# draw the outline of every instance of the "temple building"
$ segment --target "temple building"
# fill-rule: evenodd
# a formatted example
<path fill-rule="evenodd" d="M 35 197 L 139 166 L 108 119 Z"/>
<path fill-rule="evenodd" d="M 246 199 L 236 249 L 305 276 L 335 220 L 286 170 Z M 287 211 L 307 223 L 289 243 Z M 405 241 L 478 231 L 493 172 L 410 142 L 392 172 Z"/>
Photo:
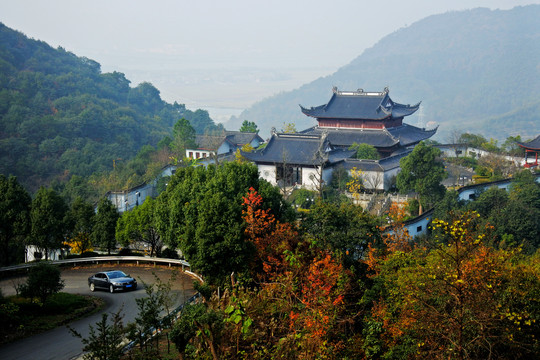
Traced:
<path fill-rule="evenodd" d="M 301 107 L 302 113 L 316 119 L 317 125 L 295 134 L 272 132 L 272 136 L 265 148 L 249 153 L 242 153 L 245 158 L 256 163 L 263 178 L 276 185 L 299 186 L 314 189 L 331 180 L 333 170 L 338 166 L 342 166 L 349 171 L 353 168 L 362 169 L 365 187 L 374 190 L 388 190 L 399 170 L 399 159 L 406 155 L 421 141 L 427 139 L 435 134 L 437 129 L 427 130 L 403 123 L 404 117 L 413 114 L 419 109 L 420 103 L 411 106 L 394 102 L 390 97 L 388 87 L 381 92 L 365 92 L 361 89 L 354 91 L 339 91 L 334 86 L 332 96 L 327 104 L 309 108 Z M 355 151 L 348 149 L 354 144 L 368 144 L 376 148 L 380 156 L 380 160 L 353 159 Z"/>
<path fill-rule="evenodd" d="M 527 142 L 518 142 L 517 144 L 521 147 L 525 149 L 525 162 L 524 167 L 531 168 L 529 167 L 534 167 L 538 166 L 538 154 L 540 151 L 540 135 L 534 139 Z M 528 157 L 532 154 L 534 161 L 530 162 Z"/>
<path fill-rule="evenodd" d="M 381 92 L 365 92 L 361 89 L 351 92 L 339 91 L 334 86 L 332 97 L 327 104 L 307 109 L 301 106 L 301 110 L 305 115 L 316 118 L 318 125 L 301 132 L 308 134 L 319 134 L 326 130 L 328 134 L 328 140 L 336 147 L 348 148 L 354 143 L 359 144 L 363 143 L 375 146 L 383 158 L 402 149 L 420 142 L 434 135 L 437 129 L 427 130 L 403 123 L 403 118 L 413 114 L 419 109 L 420 103 L 413 105 L 405 105 L 394 102 L 390 97 L 388 87 Z"/>

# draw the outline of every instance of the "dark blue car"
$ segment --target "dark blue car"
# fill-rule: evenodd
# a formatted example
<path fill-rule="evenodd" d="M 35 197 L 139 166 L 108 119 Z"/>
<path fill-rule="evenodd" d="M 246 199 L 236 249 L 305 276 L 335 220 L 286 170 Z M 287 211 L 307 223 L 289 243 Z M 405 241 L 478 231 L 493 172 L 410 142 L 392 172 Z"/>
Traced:
<path fill-rule="evenodd" d="M 95 291 L 97 289 L 104 289 L 108 290 L 112 293 L 118 290 L 135 290 L 137 287 L 137 281 L 133 278 L 121 271 L 117 270 L 110 271 L 100 272 L 88 278 L 88 284 L 91 291 Z"/>

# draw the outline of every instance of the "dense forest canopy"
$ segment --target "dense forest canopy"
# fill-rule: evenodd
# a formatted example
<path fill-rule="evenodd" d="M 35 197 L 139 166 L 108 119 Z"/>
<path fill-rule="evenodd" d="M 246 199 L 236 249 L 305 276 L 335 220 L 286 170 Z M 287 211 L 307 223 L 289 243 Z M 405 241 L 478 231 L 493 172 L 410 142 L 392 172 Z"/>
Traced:
<path fill-rule="evenodd" d="M 62 48 L 54 49 L 44 42 L 30 39 L 0 23 L 0 173 L 16 175 L 26 188 L 33 192 L 41 185 L 49 184 L 54 180 L 62 182 L 68 181 L 73 176 L 85 177 L 113 170 L 113 163 L 119 159 L 125 161 L 134 157 L 144 145 L 156 146 L 164 137 L 171 134 L 173 125 L 181 118 L 187 118 L 198 133 L 221 131 L 223 127 L 214 123 L 206 110 L 189 111 L 183 104 L 169 104 L 161 99 L 159 90 L 146 81 L 133 88 L 124 74 L 118 72 L 102 73 L 98 62 L 78 56 Z"/>
<path fill-rule="evenodd" d="M 434 15 L 392 33 L 382 39 L 351 62 L 330 75 L 313 81 L 295 90 L 281 93 L 257 103 L 229 122 L 229 126 L 238 126 L 246 119 L 260 124 L 262 136 L 266 136 L 272 126 L 277 127 L 282 123 L 294 122 L 299 130 L 315 125 L 314 119 L 304 116 L 300 111 L 298 104 L 309 107 L 324 104 L 330 99 L 332 86 L 336 86 L 342 90 L 353 90 L 361 88 L 367 91 L 381 91 L 388 85 L 392 99 L 398 102 L 414 104 L 422 100 L 422 107 L 416 115 L 407 118 L 406 122 L 423 127 L 440 124 L 437 139 L 444 142 L 452 130 L 478 133 L 501 140 L 511 135 L 530 133 L 533 139 L 540 131 L 540 124 L 538 120 L 540 87 L 539 45 L 540 31 L 540 5 L 532 5 L 508 10 L 490 10 L 485 8 Z"/>

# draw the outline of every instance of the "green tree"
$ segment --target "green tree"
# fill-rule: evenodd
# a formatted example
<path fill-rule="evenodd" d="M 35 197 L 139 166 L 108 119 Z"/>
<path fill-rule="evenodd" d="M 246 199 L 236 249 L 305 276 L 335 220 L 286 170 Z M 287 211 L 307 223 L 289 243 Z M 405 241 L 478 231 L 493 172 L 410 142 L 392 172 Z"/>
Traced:
<path fill-rule="evenodd" d="M 475 148 L 480 149 L 482 148 L 482 144 L 487 143 L 487 142 L 486 138 L 481 135 L 474 134 L 468 133 L 459 134 L 458 143 L 462 144 L 466 144 L 470 146 Z"/>
<path fill-rule="evenodd" d="M 156 220 L 155 211 L 157 201 L 151 198 L 147 198 L 143 204 L 128 212 L 124 212 L 117 222 L 116 231 L 116 238 L 125 248 L 134 241 L 146 244 L 150 247 L 150 256 L 159 256 L 161 252 L 162 243 L 160 235 L 155 224 Z"/>
<path fill-rule="evenodd" d="M 441 152 L 438 148 L 427 146 L 421 141 L 409 155 L 400 160 L 401 170 L 397 177 L 397 186 L 401 193 L 412 191 L 419 195 L 420 207 L 420 215 L 422 212 L 422 206 L 428 206 L 433 204 L 444 196 L 445 189 L 441 182 L 446 176 L 443 163 L 439 159 Z"/>
<path fill-rule="evenodd" d="M 31 221 L 31 241 L 39 248 L 43 250 L 47 260 L 50 251 L 61 247 L 64 241 L 64 236 L 66 233 L 66 224 L 65 219 L 68 209 L 63 199 L 54 190 L 41 187 L 38 191 L 32 203 L 32 207 L 30 215 Z"/>
<path fill-rule="evenodd" d="M 381 233 L 379 229 L 380 223 L 379 219 L 367 213 L 359 206 L 345 203 L 339 204 L 317 201 L 306 215 L 301 224 L 301 229 L 303 233 L 321 247 L 341 254 L 344 262 L 347 267 L 352 264 L 358 264 L 358 260 L 363 258 L 368 247 L 368 243 L 379 243 L 381 240 Z"/>
<path fill-rule="evenodd" d="M 30 298 L 35 297 L 39 298 L 42 304 L 46 301 L 48 297 L 58 292 L 64 288 L 64 282 L 61 278 L 61 274 L 58 267 L 47 262 L 39 262 L 39 263 L 31 267 L 29 271 L 26 283 L 22 285 L 20 290 L 22 295 Z"/>
<path fill-rule="evenodd" d="M 210 308 L 204 303 L 198 303 L 200 304 L 188 305 L 183 308 L 181 318 L 175 324 L 171 332 L 171 338 L 178 350 L 182 359 L 184 358 L 187 345 L 194 340 L 196 348 L 203 352 L 209 351 L 214 360 L 219 360 L 219 342 L 224 323 L 222 314 Z"/>
<path fill-rule="evenodd" d="M 103 197 L 98 204 L 92 235 L 93 244 L 96 246 L 100 246 L 106 249 L 110 255 L 112 249 L 116 248 L 116 243 L 115 232 L 116 226 L 119 216 L 118 212 L 109 199 Z"/>
<path fill-rule="evenodd" d="M 153 350 L 152 355 L 159 357 L 159 333 L 154 337 L 155 341 L 155 349 L 150 349 L 148 348 L 149 342 L 153 334 L 153 330 L 159 329 L 161 324 L 161 312 L 164 308 L 160 294 L 156 290 L 152 284 L 144 284 L 145 286 L 146 297 L 135 299 L 138 309 L 138 313 L 134 323 L 130 323 L 128 326 L 129 338 L 133 340 L 138 340 L 141 351 L 142 351 L 148 355 L 151 350 Z"/>
<path fill-rule="evenodd" d="M 240 129 L 238 130 L 241 132 L 256 133 L 260 132 L 259 131 L 255 122 L 247 121 L 249 120 L 244 120 Z"/>
<path fill-rule="evenodd" d="M 278 190 L 259 178 L 257 169 L 254 165 L 232 162 L 217 166 L 180 168 L 171 179 L 166 191 L 160 195 L 158 210 L 160 219 L 157 226 L 165 241 L 172 248 L 179 247 L 191 265 L 211 283 L 224 283 L 232 271 L 240 274 L 247 272 L 252 247 L 245 241 L 243 234 L 242 205 L 244 196 L 251 187 L 257 190 L 265 200 L 265 206 L 271 209 L 278 220 L 290 215 L 290 207 L 286 206 Z"/>
<path fill-rule="evenodd" d="M 124 339 L 124 327 L 122 321 L 121 308 L 117 313 L 113 314 L 111 322 L 107 321 L 110 315 L 106 313 L 102 314 L 101 321 L 95 324 L 95 327 L 90 324 L 88 338 L 83 338 L 81 334 L 68 326 L 69 329 L 72 335 L 81 339 L 84 345 L 83 351 L 89 352 L 82 357 L 86 360 L 119 360 L 123 354 L 123 350 L 122 343 Z"/>
<path fill-rule="evenodd" d="M 187 119 L 183 118 L 174 123 L 173 132 L 172 149 L 176 154 L 182 158 L 185 156 L 185 150 L 188 148 L 196 148 L 195 137 L 196 133 L 195 130 Z"/>
<path fill-rule="evenodd" d="M 23 260 L 24 248 L 24 239 L 30 232 L 30 220 L 31 198 L 24 188 L 20 185 L 15 177 L 11 176 L 7 179 L 4 175 L 0 175 L 0 266 L 8 266 Z"/>
<path fill-rule="evenodd" d="M 447 191 L 442 199 L 435 204 L 435 208 L 433 216 L 435 218 L 448 221 L 451 213 L 460 210 L 464 207 L 465 203 L 464 201 L 459 199 L 459 193 L 455 190 Z"/>
<path fill-rule="evenodd" d="M 524 152 L 523 148 L 521 148 L 518 144 L 518 143 L 523 142 L 520 135 L 516 135 L 518 136 L 510 136 L 506 138 L 506 139 L 501 146 L 502 150 L 508 154 L 514 156 L 522 156 Z"/>
<path fill-rule="evenodd" d="M 67 217 L 68 226 L 70 230 L 70 234 L 68 235 L 69 241 L 76 248 L 77 252 L 82 253 L 90 249 L 91 249 L 91 236 L 93 229 L 95 212 L 92 204 L 85 201 L 80 197 L 77 197 L 73 203 Z M 74 250 L 72 246 L 72 251 Z"/>
<path fill-rule="evenodd" d="M 349 150 L 355 150 L 356 152 L 354 156 L 355 158 L 360 159 L 366 159 L 375 160 L 379 159 L 379 154 L 377 150 L 374 146 L 364 143 L 352 143 L 354 144 L 349 147 Z"/>

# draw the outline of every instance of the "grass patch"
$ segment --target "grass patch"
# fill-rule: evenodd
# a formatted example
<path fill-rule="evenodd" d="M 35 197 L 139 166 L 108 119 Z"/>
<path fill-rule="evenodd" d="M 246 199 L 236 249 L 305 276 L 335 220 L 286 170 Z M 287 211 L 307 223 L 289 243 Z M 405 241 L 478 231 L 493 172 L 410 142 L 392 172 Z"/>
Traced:
<path fill-rule="evenodd" d="M 49 297 L 43 304 L 36 300 L 15 296 L 4 298 L 0 306 L 0 321 L 3 325 L 0 329 L 0 344 L 8 343 L 15 340 L 31 336 L 66 324 L 77 319 L 88 316 L 103 308 L 104 304 L 103 300 L 99 298 L 86 295 L 71 294 L 60 292 Z"/>

